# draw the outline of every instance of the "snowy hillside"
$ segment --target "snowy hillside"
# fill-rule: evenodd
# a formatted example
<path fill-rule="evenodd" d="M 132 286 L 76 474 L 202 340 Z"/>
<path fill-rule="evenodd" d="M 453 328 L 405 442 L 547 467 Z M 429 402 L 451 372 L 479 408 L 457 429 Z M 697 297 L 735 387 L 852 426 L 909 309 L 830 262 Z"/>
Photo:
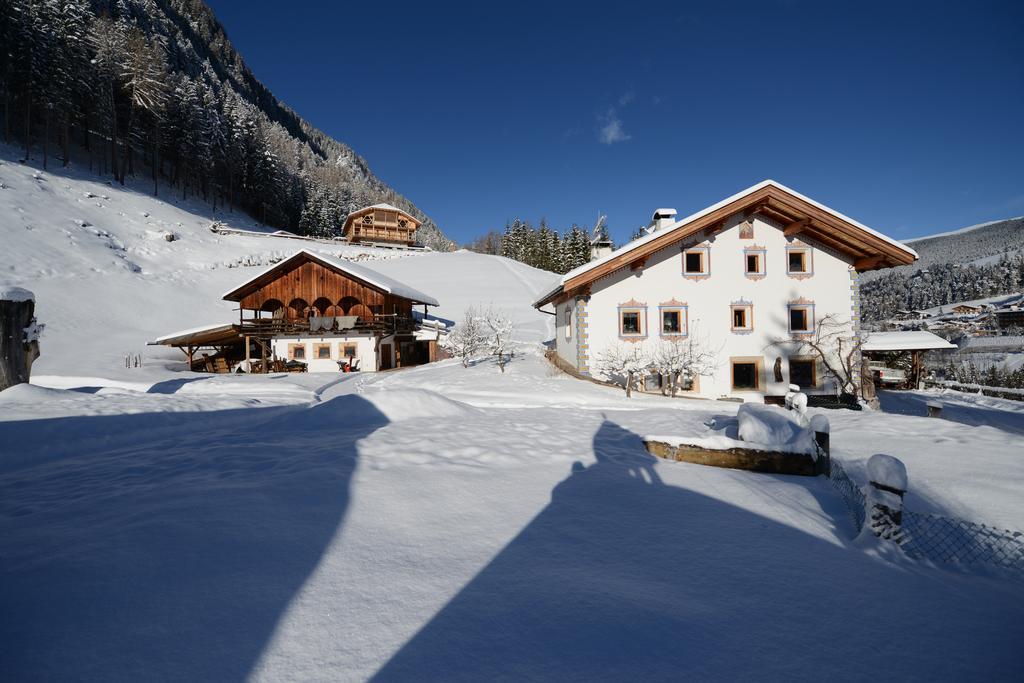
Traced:
<path fill-rule="evenodd" d="M 101 181 L 86 171 L 42 171 L 36 166 L 17 163 L 16 149 L 0 147 L 0 235 L 4 247 L 0 259 L 0 285 L 24 286 L 37 294 L 37 317 L 47 325 L 35 371 L 40 374 L 107 374 L 121 371 L 126 353 L 180 361 L 179 354 L 163 348 L 145 347 L 146 342 L 169 332 L 236 319 L 233 304 L 220 300 L 222 293 L 250 277 L 261 267 L 303 248 L 338 257 L 359 260 L 436 297 L 443 305 L 433 313 L 456 321 L 468 305 L 489 304 L 507 310 L 517 322 L 521 339 L 535 342 L 550 338 L 549 317 L 529 307 L 536 293 L 550 286 L 556 275 L 501 258 L 470 253 L 427 253 L 385 250 L 344 245 L 327 240 L 293 239 L 268 235 L 270 231 L 242 214 L 210 213 L 210 206 L 173 197 L 152 198 L 147 183 L 124 188 Z M 209 230 L 214 218 L 234 229 L 253 231 L 254 235 L 218 234 Z"/>

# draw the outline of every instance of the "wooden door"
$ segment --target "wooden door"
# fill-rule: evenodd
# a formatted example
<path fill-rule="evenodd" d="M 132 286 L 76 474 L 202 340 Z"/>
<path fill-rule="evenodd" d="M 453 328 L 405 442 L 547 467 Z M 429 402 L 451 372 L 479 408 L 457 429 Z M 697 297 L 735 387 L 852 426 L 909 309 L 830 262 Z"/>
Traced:
<path fill-rule="evenodd" d="M 379 369 L 384 370 L 391 369 L 392 365 L 392 345 L 389 343 L 380 345 L 380 358 Z"/>

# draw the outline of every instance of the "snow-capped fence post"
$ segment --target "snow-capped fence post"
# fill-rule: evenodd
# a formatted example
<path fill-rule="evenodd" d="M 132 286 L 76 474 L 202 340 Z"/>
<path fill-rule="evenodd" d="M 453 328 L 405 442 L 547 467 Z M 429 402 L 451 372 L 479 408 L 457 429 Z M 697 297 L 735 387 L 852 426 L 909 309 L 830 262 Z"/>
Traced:
<path fill-rule="evenodd" d="M 941 417 L 941 413 L 943 407 L 941 403 L 933 401 L 928 401 L 926 405 L 927 407 L 927 413 L 928 417 Z"/>
<path fill-rule="evenodd" d="M 902 539 L 902 521 L 903 501 L 907 488 L 907 475 L 905 465 L 897 458 L 884 454 L 875 454 L 867 461 L 867 469 L 869 484 L 865 499 L 866 524 L 875 536 L 898 542 Z"/>
<path fill-rule="evenodd" d="M 810 427 L 814 434 L 814 438 L 818 453 L 817 466 L 818 473 L 830 476 L 831 472 L 830 443 L 830 424 L 826 416 L 818 414 L 812 417 L 810 421 Z"/>
<path fill-rule="evenodd" d="M 38 336 L 43 326 L 37 324 L 34 315 L 34 295 L 29 291 L 16 287 L 0 288 L 0 391 L 17 384 L 29 382 L 32 362 L 39 356 Z"/>

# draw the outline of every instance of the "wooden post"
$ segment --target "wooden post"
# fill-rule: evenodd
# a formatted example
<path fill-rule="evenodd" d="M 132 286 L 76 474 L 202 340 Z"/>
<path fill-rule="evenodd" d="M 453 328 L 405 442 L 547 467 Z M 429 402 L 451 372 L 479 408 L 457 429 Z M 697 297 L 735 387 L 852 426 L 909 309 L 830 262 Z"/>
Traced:
<path fill-rule="evenodd" d="M 902 513 L 904 496 L 907 490 L 907 475 L 905 465 L 897 458 L 884 454 L 875 454 L 867 461 L 867 472 L 870 485 L 865 492 L 866 524 L 874 535 L 887 540 L 900 541 L 902 537 Z"/>
<path fill-rule="evenodd" d="M 927 413 L 928 417 L 941 417 L 942 405 L 941 403 L 933 401 L 928 401 L 926 405 L 927 405 Z"/>
<path fill-rule="evenodd" d="M 818 458 L 816 462 L 818 473 L 830 476 L 831 472 L 830 451 L 830 425 L 828 419 L 823 415 L 817 414 L 812 417 L 810 421 L 810 426 L 814 434 L 815 442 L 818 449 Z"/>
<path fill-rule="evenodd" d="M 247 334 L 244 338 L 245 348 L 245 352 L 246 372 L 251 374 L 251 367 L 250 344 L 250 338 Z"/>
<path fill-rule="evenodd" d="M 42 328 L 36 325 L 34 314 L 35 301 L 32 292 L 16 287 L 11 287 L 0 290 L 0 391 L 21 383 L 29 382 L 32 362 L 39 356 L 38 332 Z"/>

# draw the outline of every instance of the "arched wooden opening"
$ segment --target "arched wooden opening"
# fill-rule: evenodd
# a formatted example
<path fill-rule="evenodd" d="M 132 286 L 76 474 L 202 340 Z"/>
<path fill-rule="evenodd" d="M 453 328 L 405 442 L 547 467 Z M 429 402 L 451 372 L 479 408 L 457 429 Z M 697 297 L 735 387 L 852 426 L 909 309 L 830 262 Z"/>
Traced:
<path fill-rule="evenodd" d="M 288 304 L 288 317 L 291 319 L 303 319 L 308 318 L 309 314 L 310 308 L 307 302 L 300 298 L 295 298 Z"/>
<path fill-rule="evenodd" d="M 351 312 L 353 308 L 362 304 L 358 298 L 351 296 L 345 296 L 338 302 L 338 306 L 344 311 L 343 315 L 358 315 L 358 313 Z"/>
<path fill-rule="evenodd" d="M 352 316 L 358 316 L 361 321 L 371 322 L 373 319 L 373 314 L 370 308 L 364 304 L 358 302 L 347 311 L 347 315 Z"/>
<path fill-rule="evenodd" d="M 284 304 L 280 300 L 274 299 L 269 299 L 261 305 L 259 310 L 262 312 L 267 312 L 271 313 L 271 317 L 275 319 L 282 319 L 286 317 L 286 309 Z"/>
<path fill-rule="evenodd" d="M 312 307 L 316 311 L 316 315 L 322 316 L 335 315 L 329 311 L 335 308 L 330 299 L 324 297 L 320 297 L 313 302 Z"/>

